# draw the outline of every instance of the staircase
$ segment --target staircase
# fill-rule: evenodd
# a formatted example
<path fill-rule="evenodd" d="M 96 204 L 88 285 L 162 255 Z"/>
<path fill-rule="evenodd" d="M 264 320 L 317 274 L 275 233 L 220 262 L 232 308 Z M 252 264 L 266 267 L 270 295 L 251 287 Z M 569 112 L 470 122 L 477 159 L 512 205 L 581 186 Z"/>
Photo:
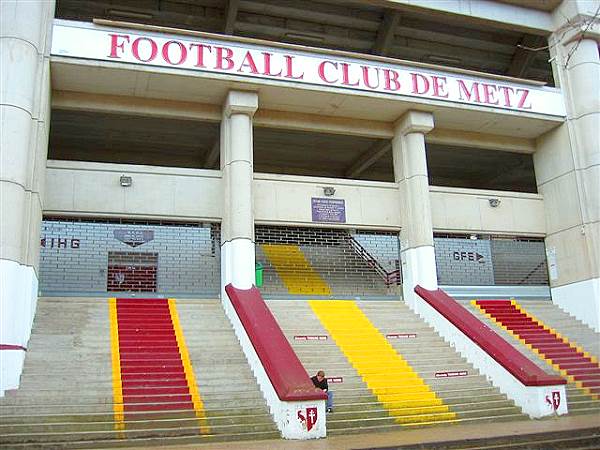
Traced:
<path fill-rule="evenodd" d="M 331 389 L 334 393 L 334 412 L 327 417 L 328 435 L 388 430 L 441 423 L 514 420 L 526 418 L 517 407 L 488 382 L 416 315 L 400 301 L 338 301 L 270 300 L 268 305 L 310 375 L 321 369 L 325 371 Z"/>
<path fill-rule="evenodd" d="M 297 245 L 271 244 L 262 244 L 262 250 L 274 267 L 285 286 L 289 294 L 310 295 L 320 295 L 327 296 L 331 295 L 331 290 L 329 286 L 319 273 L 315 270 Z"/>
<path fill-rule="evenodd" d="M 142 304 L 143 312 L 135 307 L 140 300 L 130 302 L 121 312 L 112 310 L 106 299 L 75 298 L 40 298 L 19 390 L 7 393 L 0 401 L 0 445 L 5 448 L 37 447 L 86 448 L 188 444 L 228 440 L 277 438 L 281 435 L 276 429 L 259 389 L 219 301 L 214 300 L 156 301 Z M 120 340 L 114 341 L 116 329 L 112 329 L 112 350 L 117 344 L 120 354 L 116 362 L 111 349 L 111 313 L 120 324 Z M 178 314 L 179 330 L 173 319 L 169 325 L 166 319 L 169 312 Z M 116 396 L 120 377 L 123 398 Z M 115 363 L 120 366 L 120 374 L 114 371 Z M 174 345 L 178 345 L 178 356 L 173 352 Z"/>
<path fill-rule="evenodd" d="M 527 301 L 520 304 L 529 313 L 537 318 L 547 326 L 558 331 L 571 342 L 575 342 L 585 351 L 599 359 L 600 359 L 600 333 L 596 332 L 586 324 L 564 311 L 558 306 L 550 301 Z"/>
<path fill-rule="evenodd" d="M 317 246 L 304 246 L 300 247 L 308 262 L 316 269 L 326 282 L 334 296 L 355 296 L 360 295 L 385 296 L 391 291 L 396 289 L 389 286 L 369 263 L 359 256 L 351 246 L 345 241 L 343 245 L 333 246 L 324 248 Z"/>
<path fill-rule="evenodd" d="M 462 439 L 447 441 L 439 441 L 427 443 L 419 443 L 417 448 L 415 444 L 394 446 L 393 450 L 412 450 L 416 448 L 420 450 L 505 450 L 509 449 L 516 450 L 557 450 L 561 449 L 570 450 L 594 450 L 600 448 L 600 426 L 588 428 L 539 433 L 517 434 L 511 433 L 505 436 Z"/>
<path fill-rule="evenodd" d="M 547 325 L 514 300 L 472 301 L 472 309 L 479 310 L 482 319 L 490 321 L 493 327 L 505 334 L 507 339 L 522 347 L 522 352 L 539 365 L 544 367 L 546 371 L 564 376 L 568 380 L 567 391 L 568 408 L 571 414 L 580 413 L 597 413 L 600 409 L 600 368 L 597 357 L 587 352 L 576 343 L 571 341 L 556 330 Z M 569 333 L 573 335 L 572 328 Z M 583 333 L 588 333 L 584 328 Z"/>
<path fill-rule="evenodd" d="M 261 288 L 261 292 L 266 295 L 287 293 L 292 295 L 347 296 L 384 296 L 392 294 L 397 295 L 399 291 L 396 281 L 387 281 L 376 271 L 373 261 L 366 261 L 364 255 L 359 255 L 355 249 L 347 242 L 356 242 L 345 240 L 336 245 L 322 246 L 279 244 L 262 244 L 257 247 L 257 259 L 263 261 L 263 265 L 267 268 L 265 272 L 265 285 Z"/>

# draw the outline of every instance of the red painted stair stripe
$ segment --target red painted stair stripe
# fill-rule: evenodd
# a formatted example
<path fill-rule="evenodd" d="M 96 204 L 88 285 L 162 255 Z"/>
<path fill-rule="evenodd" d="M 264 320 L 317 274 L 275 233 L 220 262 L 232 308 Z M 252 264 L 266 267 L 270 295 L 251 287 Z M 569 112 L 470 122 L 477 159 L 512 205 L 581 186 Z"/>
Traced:
<path fill-rule="evenodd" d="M 189 391 L 187 387 L 147 387 L 125 388 L 123 390 L 123 395 L 134 396 L 161 395 L 189 395 Z"/>
<path fill-rule="evenodd" d="M 171 359 L 180 360 L 180 357 L 178 353 L 168 352 L 148 352 L 140 354 L 139 352 L 125 352 L 125 354 L 121 354 L 121 361 L 140 360 L 154 360 L 163 359 L 167 360 Z"/>
<path fill-rule="evenodd" d="M 164 299 L 117 299 L 117 320 L 119 340 L 121 379 L 124 408 L 126 412 L 144 411 L 193 410 L 194 406 L 190 394 L 172 322 L 168 301 Z"/>
<path fill-rule="evenodd" d="M 560 369 L 565 371 L 577 381 L 582 382 L 583 386 L 595 389 L 600 387 L 600 366 L 564 341 L 527 315 L 508 302 L 476 301 L 488 314 L 522 339 L 546 358 L 551 360 L 553 364 L 557 364 Z"/>
<path fill-rule="evenodd" d="M 596 382 L 600 381 L 600 376 L 595 374 L 589 374 L 591 375 L 583 374 L 579 374 L 572 377 L 577 381 L 586 382 Z"/>
<path fill-rule="evenodd" d="M 183 367 L 180 361 L 172 362 L 174 361 L 165 361 L 155 360 L 157 361 L 145 362 L 127 362 L 122 366 L 127 369 L 142 369 L 142 370 L 158 368 L 159 369 L 169 368 L 174 369 L 182 369 Z"/>
<path fill-rule="evenodd" d="M 123 381 L 122 385 L 124 389 L 127 388 L 158 388 L 162 387 L 166 388 L 171 387 L 183 387 L 188 390 L 187 383 L 185 379 L 176 380 L 162 379 L 159 380 L 133 380 Z"/>
<path fill-rule="evenodd" d="M 122 347 L 120 347 L 120 351 L 125 354 L 130 355 L 136 353 L 141 355 L 145 354 L 152 353 L 154 349 L 161 352 L 167 352 L 172 350 L 172 344 L 166 345 L 156 345 L 129 345 Z"/>
<path fill-rule="evenodd" d="M 172 403 L 187 402 L 191 402 L 191 394 L 185 395 L 128 395 L 126 400 L 123 401 L 130 404 L 135 403 Z"/>
<path fill-rule="evenodd" d="M 511 301 L 509 300 L 499 300 L 491 299 L 489 300 L 479 300 L 476 302 L 478 305 L 485 306 L 498 306 L 503 305 L 512 306 Z"/>
<path fill-rule="evenodd" d="M 588 368 L 593 369 L 597 369 L 598 365 L 592 362 L 587 358 L 582 358 L 582 360 L 581 361 L 573 362 L 565 362 L 559 363 L 560 367 L 563 369 L 586 369 Z"/>
<path fill-rule="evenodd" d="M 194 407 L 192 402 L 182 402 L 180 403 L 151 404 L 125 404 L 124 408 L 126 412 L 147 411 L 155 411 L 190 410 L 194 411 Z"/>
<path fill-rule="evenodd" d="M 160 338 L 152 337 L 145 337 L 147 338 L 139 337 L 132 336 L 130 337 L 126 337 L 124 342 L 121 343 L 120 348 L 128 349 L 129 348 L 137 349 L 144 348 L 149 348 L 164 347 L 170 349 L 177 347 L 177 342 L 175 337 L 164 337 Z"/>
<path fill-rule="evenodd" d="M 185 380 L 185 375 L 181 373 L 132 373 L 128 374 L 122 374 L 122 381 L 145 380 Z"/>
<path fill-rule="evenodd" d="M 152 367 L 148 369 L 134 368 L 122 370 L 123 375 L 146 374 L 160 374 L 158 373 L 173 375 L 185 375 L 184 369 L 179 370 L 168 367 L 163 368 L 161 367 Z"/>

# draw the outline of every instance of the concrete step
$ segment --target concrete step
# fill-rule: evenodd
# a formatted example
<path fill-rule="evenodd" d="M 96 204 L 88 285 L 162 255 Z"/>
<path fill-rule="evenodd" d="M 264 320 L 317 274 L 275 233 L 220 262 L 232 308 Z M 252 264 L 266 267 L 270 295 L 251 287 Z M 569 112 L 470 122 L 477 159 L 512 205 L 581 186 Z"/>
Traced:
<path fill-rule="evenodd" d="M 190 410 L 150 413 L 127 413 L 128 421 L 123 440 L 114 432 L 111 351 L 107 301 L 96 303 L 84 301 L 79 304 L 58 301 L 40 302 L 22 378 L 22 389 L 0 400 L 0 442 L 8 447 L 48 445 L 61 447 L 86 448 L 140 444 L 150 442 L 185 442 L 279 436 L 262 396 L 229 322 L 222 309 L 220 302 L 212 302 L 209 306 L 191 302 L 177 302 L 177 307 L 200 393 L 211 428 L 210 436 L 199 436 L 198 421 Z M 171 400 L 170 396 L 157 389 L 150 389 L 142 396 L 130 398 L 144 402 L 147 395 L 157 396 L 167 402 Z"/>

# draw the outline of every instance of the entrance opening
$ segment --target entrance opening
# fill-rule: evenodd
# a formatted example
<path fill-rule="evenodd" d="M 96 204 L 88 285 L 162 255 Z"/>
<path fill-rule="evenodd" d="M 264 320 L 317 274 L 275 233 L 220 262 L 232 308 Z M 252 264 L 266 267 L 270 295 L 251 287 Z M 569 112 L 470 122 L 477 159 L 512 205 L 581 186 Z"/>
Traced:
<path fill-rule="evenodd" d="M 177 223 L 153 221 L 110 220 L 104 219 L 44 218 L 42 225 L 42 233 L 40 263 L 40 291 L 42 296 L 105 296 L 118 292 L 120 297 L 127 293 L 153 292 L 160 296 L 195 297 L 215 297 L 219 294 L 220 278 L 220 225 L 216 223 Z"/>
<path fill-rule="evenodd" d="M 436 233 L 434 237 L 437 269 L 438 283 L 442 285 L 497 286 L 507 285 L 514 286 L 547 286 L 549 283 L 545 250 L 545 245 L 542 238 L 508 236 L 444 234 Z"/>
<path fill-rule="evenodd" d="M 267 296 L 353 297 L 392 297 L 396 298 L 400 295 L 401 279 L 399 256 L 399 244 L 397 233 L 382 231 L 288 227 L 256 226 L 256 260 L 263 268 L 263 286 L 260 291 Z"/>

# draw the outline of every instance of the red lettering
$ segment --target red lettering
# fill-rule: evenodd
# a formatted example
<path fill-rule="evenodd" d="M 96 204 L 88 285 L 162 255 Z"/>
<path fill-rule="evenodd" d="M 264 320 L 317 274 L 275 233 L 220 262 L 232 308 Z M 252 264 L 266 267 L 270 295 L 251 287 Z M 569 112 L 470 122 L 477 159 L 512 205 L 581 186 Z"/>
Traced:
<path fill-rule="evenodd" d="M 400 90 L 401 86 L 400 82 L 398 80 L 399 76 L 398 72 L 392 69 L 383 69 L 384 75 L 384 83 L 385 81 L 384 89 L 390 91 L 396 91 Z"/>
<path fill-rule="evenodd" d="M 124 51 L 124 46 L 125 42 L 129 43 L 131 37 L 128 35 L 108 34 L 111 38 L 111 49 L 110 53 L 107 57 L 114 58 L 121 58 L 117 54 L 117 48 L 122 52 Z M 118 39 L 123 37 L 124 41 L 119 43 Z"/>
<path fill-rule="evenodd" d="M 230 70 L 233 68 L 234 64 L 232 57 L 234 52 L 229 48 L 223 47 L 216 47 L 216 69 L 221 70 Z M 224 66 L 225 61 L 227 64 L 227 66 Z M 223 53 L 225 50 L 225 56 Z"/>
<path fill-rule="evenodd" d="M 497 88 L 495 85 L 491 85 L 483 82 L 482 87 L 483 91 L 484 103 L 490 104 L 492 105 L 496 105 L 500 102 L 499 101 L 495 96 L 497 92 Z"/>
<path fill-rule="evenodd" d="M 359 81 L 357 81 L 353 83 L 350 82 L 349 77 L 349 64 L 347 63 L 341 63 L 342 71 L 342 84 L 349 86 L 357 86 L 359 85 Z"/>
<path fill-rule="evenodd" d="M 411 73 L 412 83 L 412 93 L 420 95 L 424 94 L 428 92 L 430 88 L 430 83 L 426 76 L 418 73 Z M 420 89 L 420 81 L 422 85 L 422 89 Z"/>
<path fill-rule="evenodd" d="M 257 71 L 256 65 L 250 51 L 247 51 L 241 64 L 238 70 L 239 73 L 243 72 L 245 67 L 247 67 L 250 69 L 250 73 L 254 74 L 258 74 L 258 69 Z"/>
<path fill-rule="evenodd" d="M 504 86 L 503 86 L 499 88 L 502 92 L 504 96 L 504 106 L 511 107 L 512 107 L 511 98 L 511 94 L 514 93 L 514 89 L 510 87 Z"/>
<path fill-rule="evenodd" d="M 380 83 L 380 69 L 378 68 L 374 68 L 377 78 L 377 84 L 375 85 L 371 85 L 369 78 L 369 66 L 361 66 L 362 70 L 362 74 L 364 83 L 368 88 L 374 89 L 378 88 Z"/>
<path fill-rule="evenodd" d="M 212 49 L 212 47 L 208 45 L 192 43 L 191 45 L 190 43 L 190 51 L 197 47 L 197 61 L 195 65 L 195 67 L 205 68 L 206 67 L 204 61 L 204 52 L 205 48 L 209 53 Z"/>
<path fill-rule="evenodd" d="M 470 101 L 481 102 L 479 92 L 479 83 L 473 82 L 472 86 L 470 91 L 466 86 L 465 82 L 459 79 L 458 81 L 460 98 L 462 100 Z M 466 98 L 462 96 L 465 94 Z M 473 99 L 470 97 L 474 97 Z"/>
<path fill-rule="evenodd" d="M 270 76 L 278 77 L 282 75 L 282 70 L 281 70 L 277 73 L 272 73 L 271 70 L 271 58 L 274 54 L 267 52 L 262 52 L 262 54 L 264 58 L 264 70 L 263 75 Z"/>
<path fill-rule="evenodd" d="M 440 77 L 433 75 L 431 77 L 433 89 L 433 95 L 437 97 L 444 98 L 448 98 L 447 85 L 447 79 L 444 77 Z"/>
<path fill-rule="evenodd" d="M 286 61 L 286 73 L 285 78 L 296 79 L 303 79 L 304 77 L 304 73 L 295 76 L 293 73 L 294 73 L 293 66 L 293 56 L 285 55 L 284 56 L 284 57 Z"/>
<path fill-rule="evenodd" d="M 338 66 L 337 63 L 330 61 L 324 61 L 319 64 L 318 69 L 318 73 L 320 78 L 325 82 L 330 84 L 334 83 L 338 81 L 338 78 L 337 78 L 333 80 L 329 80 L 326 76 L 325 72 L 325 68 L 326 64 L 331 64 L 329 65 L 333 66 L 336 70 Z"/>
<path fill-rule="evenodd" d="M 155 41 L 149 38 L 145 37 L 141 37 L 134 40 L 132 44 L 132 53 L 134 57 L 138 60 L 142 62 L 149 62 L 154 60 L 156 56 L 158 51 L 158 47 Z M 143 59 L 140 55 L 139 50 L 139 46 L 141 42 L 150 42 L 150 54 L 147 59 Z"/>
<path fill-rule="evenodd" d="M 526 104 L 527 99 L 529 94 L 529 90 L 525 89 L 517 89 L 517 94 L 521 94 L 521 96 L 519 102 L 517 106 L 519 108 L 526 109 L 530 109 L 532 108 L 531 104 Z"/>
<path fill-rule="evenodd" d="M 187 50 L 185 46 L 180 42 L 171 40 L 167 42 L 163 45 L 162 51 L 163 59 L 168 63 L 172 65 L 179 65 L 183 63 L 187 58 Z M 179 48 L 179 59 L 177 62 L 173 62 L 170 57 L 169 48 L 171 44 L 176 44 Z"/>

